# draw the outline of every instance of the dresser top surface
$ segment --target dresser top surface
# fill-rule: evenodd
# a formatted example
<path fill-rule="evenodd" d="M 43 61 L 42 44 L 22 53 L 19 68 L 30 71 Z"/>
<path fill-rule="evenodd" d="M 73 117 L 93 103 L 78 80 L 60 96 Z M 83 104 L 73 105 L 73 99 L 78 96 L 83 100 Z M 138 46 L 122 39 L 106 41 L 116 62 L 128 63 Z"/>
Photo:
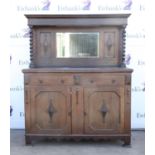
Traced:
<path fill-rule="evenodd" d="M 36 72 L 41 73 L 41 72 L 44 73 L 59 73 L 57 72 L 62 73 L 68 73 L 66 72 L 70 73 L 74 72 L 75 74 L 75 72 L 80 73 L 80 72 L 83 73 L 132 73 L 133 71 L 132 69 L 126 68 L 110 67 L 112 68 L 74 68 L 68 67 L 65 67 L 61 68 L 37 68 L 25 69 L 24 68 L 23 73 L 38 73 Z"/>
<path fill-rule="evenodd" d="M 126 25 L 127 23 L 127 18 L 131 15 L 128 13 L 123 13 L 121 14 L 60 14 L 62 15 L 54 14 L 25 14 L 25 16 L 28 20 L 28 25 L 41 26 L 91 26 L 97 26 L 114 25 Z"/>
<path fill-rule="evenodd" d="M 123 13 L 119 14 L 60 14 L 62 15 L 56 14 L 26 14 L 24 15 L 28 18 L 128 18 L 130 15 L 130 13 Z"/>

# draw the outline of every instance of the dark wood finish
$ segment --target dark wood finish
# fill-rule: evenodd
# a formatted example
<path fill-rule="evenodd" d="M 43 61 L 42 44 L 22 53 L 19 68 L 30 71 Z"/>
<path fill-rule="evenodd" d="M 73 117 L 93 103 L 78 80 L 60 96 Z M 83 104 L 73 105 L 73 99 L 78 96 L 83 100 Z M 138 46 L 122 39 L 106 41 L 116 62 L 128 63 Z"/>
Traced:
<path fill-rule="evenodd" d="M 85 133 L 89 134 L 93 134 L 112 133 L 119 133 L 123 130 L 124 126 L 124 115 L 123 102 L 121 99 L 124 95 L 124 90 L 123 88 L 113 87 L 111 85 L 109 86 L 105 86 L 101 88 L 99 87 L 95 88 L 95 87 L 85 89 L 85 108 L 86 112 L 85 125 Z"/>
<path fill-rule="evenodd" d="M 31 62 L 30 66 L 31 68 L 36 67 L 69 67 L 67 66 L 74 67 L 92 67 L 96 66 L 97 67 L 110 66 L 125 67 L 124 61 L 125 59 L 125 28 L 127 24 L 127 19 L 129 16 L 129 14 L 116 14 L 110 15 L 105 15 L 25 15 L 28 19 L 28 24 L 30 28 L 30 58 Z M 99 57 L 97 58 L 57 58 L 56 55 L 57 50 L 56 49 L 56 32 L 99 32 Z"/>
<path fill-rule="evenodd" d="M 71 28 L 50 28 L 38 27 L 40 28 L 35 28 L 35 32 L 34 33 L 36 37 L 33 38 L 36 40 L 36 44 L 34 45 L 34 49 L 37 49 L 35 53 L 34 52 L 34 57 L 36 57 L 35 62 L 35 66 L 38 67 L 62 67 L 66 66 L 66 67 L 70 66 L 75 67 L 79 67 L 102 66 L 121 66 L 121 59 L 119 59 L 119 50 L 120 52 L 119 45 L 119 39 L 118 41 L 119 35 L 119 29 L 117 28 L 106 28 L 108 27 L 100 28 L 85 28 L 79 27 L 75 29 Z M 57 58 L 56 55 L 56 32 L 98 32 L 100 33 L 99 48 L 99 57 L 97 58 L 69 58 Z"/>
<path fill-rule="evenodd" d="M 31 15 L 29 14 L 25 15 L 29 20 L 28 19 L 28 23 L 29 25 L 42 26 L 70 26 L 68 27 L 73 26 L 87 26 L 91 27 L 98 26 L 103 26 L 116 25 L 114 26 L 126 25 L 127 23 L 127 18 L 131 15 L 129 14 L 123 13 L 125 14 L 102 14 L 104 15 L 98 14 L 91 14 L 69 15 L 71 14 L 65 15 Z"/>
<path fill-rule="evenodd" d="M 63 70 L 58 68 L 59 69 L 46 69 L 46 71 L 43 69 L 30 69 L 24 70 L 25 84 L 25 98 L 26 120 L 26 135 L 40 136 L 41 135 L 53 137 L 62 135 L 62 136 L 66 135 L 70 137 L 72 135 L 77 137 L 77 135 L 84 137 L 84 135 L 89 137 L 94 137 L 94 135 L 106 135 L 110 137 L 115 137 L 117 134 L 122 136 L 126 134 L 130 135 L 130 97 L 131 69 L 119 69 L 112 71 L 112 69 L 106 70 L 102 69 L 103 73 L 101 72 L 96 72 L 96 70 L 92 68 L 92 71 L 83 68 L 82 72 L 79 71 L 82 69 L 77 69 L 71 70 L 63 68 Z M 50 119 L 49 109 L 49 105 L 52 112 L 53 110 L 53 115 Z M 128 137 L 124 139 L 127 141 Z M 53 104 L 52 106 L 49 104 Z"/>
<path fill-rule="evenodd" d="M 29 132 L 33 133 L 56 134 L 69 134 L 71 131 L 71 118 L 69 113 L 71 108 L 70 101 L 67 88 L 60 87 L 56 86 L 51 87 L 45 86 L 32 86 L 34 87 L 30 87 L 31 95 L 31 101 L 30 106 L 31 112 L 30 110 L 31 115 L 30 117 L 31 123 L 31 127 L 29 131 Z"/>
<path fill-rule="evenodd" d="M 125 56 L 125 28 L 127 24 L 127 20 L 129 14 L 109 14 L 104 15 L 26 15 L 30 29 L 30 69 L 23 69 L 24 77 L 25 114 L 25 140 L 26 144 L 31 144 L 33 140 L 45 138 L 62 139 L 73 139 L 77 140 L 84 139 L 91 139 L 95 140 L 106 139 L 119 139 L 123 140 L 125 145 L 129 145 L 131 141 L 131 77 L 132 69 L 127 69 L 124 64 Z M 99 58 L 56 58 L 56 32 L 99 32 Z"/>

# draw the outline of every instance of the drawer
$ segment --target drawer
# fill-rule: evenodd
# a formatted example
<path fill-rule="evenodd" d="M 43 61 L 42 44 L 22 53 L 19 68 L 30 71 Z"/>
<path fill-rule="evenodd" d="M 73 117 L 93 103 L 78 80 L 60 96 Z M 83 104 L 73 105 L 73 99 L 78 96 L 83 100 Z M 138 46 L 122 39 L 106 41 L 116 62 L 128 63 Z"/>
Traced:
<path fill-rule="evenodd" d="M 25 80 L 25 84 L 28 83 L 32 85 L 78 85 L 85 86 L 89 85 L 93 86 L 113 85 L 124 85 L 125 81 L 124 79 L 125 79 L 123 75 L 113 75 L 98 73 L 79 73 L 75 74 L 73 73 L 65 74 L 61 74 L 58 73 L 54 74 L 41 74 L 35 75 L 37 74 L 32 74 L 28 76 L 27 80 Z"/>
<path fill-rule="evenodd" d="M 50 74 L 48 75 L 37 75 L 37 76 L 35 75 L 30 77 L 29 82 L 30 80 L 30 84 L 35 85 L 72 85 L 73 81 L 71 77 L 67 75 L 63 75 L 59 74 L 55 75 L 56 74 Z"/>
<path fill-rule="evenodd" d="M 105 85 L 124 85 L 125 82 L 124 77 L 125 76 L 117 75 L 112 75 L 96 74 L 91 74 L 89 75 L 83 75 L 81 78 L 81 84 L 84 85 L 96 85 L 100 86 Z"/>

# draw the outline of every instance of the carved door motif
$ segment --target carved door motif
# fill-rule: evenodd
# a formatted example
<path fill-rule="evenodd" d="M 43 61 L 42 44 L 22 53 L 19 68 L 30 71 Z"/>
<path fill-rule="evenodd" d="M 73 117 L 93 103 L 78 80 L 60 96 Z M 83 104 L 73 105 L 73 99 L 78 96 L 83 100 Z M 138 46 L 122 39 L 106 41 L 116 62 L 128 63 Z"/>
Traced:
<path fill-rule="evenodd" d="M 32 93 L 33 95 L 31 97 L 32 101 L 31 108 L 31 129 L 32 133 L 33 131 L 41 133 L 52 133 L 56 134 L 63 133 L 70 133 L 71 127 L 70 128 L 71 122 L 69 113 L 71 108 L 70 103 L 70 98 L 69 98 L 67 93 L 68 89 L 67 88 L 59 87 L 52 88 L 48 87 L 35 87 L 33 88 L 32 89 Z"/>
<path fill-rule="evenodd" d="M 51 52 L 51 47 L 52 49 L 51 45 L 52 47 L 51 42 L 51 36 L 52 36 L 50 32 L 40 32 L 39 36 L 40 34 L 40 38 L 39 42 L 40 40 L 38 47 L 39 45 L 40 50 L 40 54 L 39 52 L 41 58 L 45 58 L 44 57 L 48 58 L 52 55 L 50 54 Z"/>
<path fill-rule="evenodd" d="M 114 64 L 118 64 L 120 60 L 119 59 L 119 44 L 118 35 L 118 31 L 116 29 L 112 28 L 110 29 L 108 29 L 104 30 L 104 40 L 103 38 L 104 43 L 104 47 L 103 58 L 105 62 L 106 60 L 106 63 Z"/>
<path fill-rule="evenodd" d="M 33 46 L 34 46 L 34 49 L 36 45 L 36 51 L 34 52 L 34 56 L 36 60 L 34 61 L 38 62 L 39 65 L 47 66 L 47 65 L 51 64 L 52 58 L 54 57 L 55 45 L 55 33 L 50 30 L 46 30 L 42 28 L 43 29 L 39 29 L 36 34 L 36 41 Z"/>
<path fill-rule="evenodd" d="M 123 99 L 123 89 L 114 87 L 105 87 L 103 88 L 86 88 L 84 92 L 84 96 L 85 112 L 86 113 L 85 118 L 85 133 L 91 133 L 93 134 L 98 133 L 113 132 L 117 132 L 121 131 L 121 128 L 123 128 Z M 122 96 L 122 100 L 121 98 Z"/>

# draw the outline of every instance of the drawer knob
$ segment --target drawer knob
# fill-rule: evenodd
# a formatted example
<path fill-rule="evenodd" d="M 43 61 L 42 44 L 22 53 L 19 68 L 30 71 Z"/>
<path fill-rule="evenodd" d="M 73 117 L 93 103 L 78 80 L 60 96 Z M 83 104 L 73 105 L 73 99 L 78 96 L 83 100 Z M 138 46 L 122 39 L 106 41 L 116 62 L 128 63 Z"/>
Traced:
<path fill-rule="evenodd" d="M 91 83 L 94 83 L 94 80 L 90 80 Z"/>
<path fill-rule="evenodd" d="M 28 85 L 30 83 L 26 82 L 25 81 L 25 85 Z"/>
<path fill-rule="evenodd" d="M 65 81 L 62 79 L 61 82 L 63 85 Z"/>
<path fill-rule="evenodd" d="M 86 110 L 85 112 L 84 110 L 84 116 L 88 115 L 87 114 Z"/>
<path fill-rule="evenodd" d="M 115 84 L 116 82 L 116 80 L 112 79 L 112 84 Z"/>
<path fill-rule="evenodd" d="M 41 85 L 43 82 L 43 80 L 38 80 Z"/>

